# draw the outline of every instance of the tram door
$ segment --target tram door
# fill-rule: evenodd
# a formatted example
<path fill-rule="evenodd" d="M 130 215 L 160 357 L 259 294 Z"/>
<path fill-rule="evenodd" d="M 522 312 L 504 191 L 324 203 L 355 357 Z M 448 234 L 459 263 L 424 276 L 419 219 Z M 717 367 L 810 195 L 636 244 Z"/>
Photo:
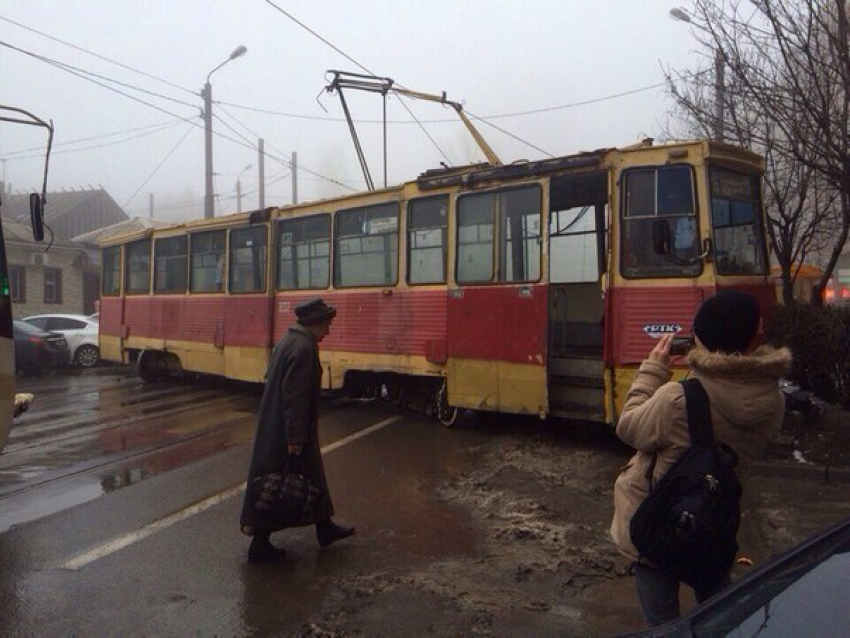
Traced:
<path fill-rule="evenodd" d="M 606 268 L 607 178 L 604 171 L 553 178 L 550 183 L 549 254 L 549 338 L 548 387 L 550 415 L 561 417 L 605 421 L 604 399 L 605 395 L 603 354 L 604 334 L 604 300 L 601 293 L 600 278 Z"/>

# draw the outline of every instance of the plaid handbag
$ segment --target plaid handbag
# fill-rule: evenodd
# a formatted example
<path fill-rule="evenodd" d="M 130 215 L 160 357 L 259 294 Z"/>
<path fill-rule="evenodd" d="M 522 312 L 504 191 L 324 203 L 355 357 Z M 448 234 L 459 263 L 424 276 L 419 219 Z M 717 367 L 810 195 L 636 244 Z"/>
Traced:
<path fill-rule="evenodd" d="M 322 491 L 310 482 L 303 470 L 300 457 L 289 456 L 290 461 L 283 471 L 257 477 L 251 482 L 254 493 L 254 507 L 258 514 L 279 525 L 308 525 L 316 522 L 317 505 L 322 496 Z"/>

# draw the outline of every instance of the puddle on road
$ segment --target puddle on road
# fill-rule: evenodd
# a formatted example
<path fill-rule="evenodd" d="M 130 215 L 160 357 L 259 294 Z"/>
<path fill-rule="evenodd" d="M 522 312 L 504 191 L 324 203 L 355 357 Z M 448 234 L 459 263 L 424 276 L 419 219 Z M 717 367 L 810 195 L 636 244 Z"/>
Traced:
<path fill-rule="evenodd" d="M 161 473 L 195 462 L 251 440 L 253 436 L 253 421 L 190 439 L 179 443 L 168 443 L 165 448 L 148 452 L 123 462 L 119 460 L 110 468 L 78 475 L 54 482 L 48 482 L 3 498 L 0 514 L 0 534 L 15 525 L 36 520 L 95 499 L 101 496 L 141 482 Z M 18 473 L 5 472 L 12 483 L 19 481 Z"/>

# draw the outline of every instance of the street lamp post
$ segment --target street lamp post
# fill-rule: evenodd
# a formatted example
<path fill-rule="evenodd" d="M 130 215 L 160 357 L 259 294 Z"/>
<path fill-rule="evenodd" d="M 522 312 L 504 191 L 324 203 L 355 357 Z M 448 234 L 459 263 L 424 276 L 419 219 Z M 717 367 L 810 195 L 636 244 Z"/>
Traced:
<path fill-rule="evenodd" d="M 724 105 L 725 97 L 725 63 L 722 52 L 718 45 L 714 52 L 714 77 L 715 81 L 714 92 L 714 120 L 713 125 L 714 137 L 719 141 L 723 141 L 724 137 L 723 132 L 723 125 L 725 117 Z M 694 23 L 689 13 L 684 9 L 679 6 L 670 10 L 669 14 L 672 19 L 690 24 L 695 28 L 706 31 L 704 27 Z"/>
<path fill-rule="evenodd" d="M 212 98 L 210 80 L 211 75 L 216 71 L 229 62 L 245 54 L 247 50 L 246 46 L 240 45 L 230 54 L 229 58 L 210 71 L 207 77 L 201 95 L 204 101 L 205 149 L 205 179 L 204 218 L 214 218 L 213 183 L 212 129 Z"/>
<path fill-rule="evenodd" d="M 241 176 L 248 170 L 252 168 L 252 164 L 248 164 L 237 176 L 236 184 L 237 204 L 237 212 L 242 212 L 242 203 L 241 180 Z"/>

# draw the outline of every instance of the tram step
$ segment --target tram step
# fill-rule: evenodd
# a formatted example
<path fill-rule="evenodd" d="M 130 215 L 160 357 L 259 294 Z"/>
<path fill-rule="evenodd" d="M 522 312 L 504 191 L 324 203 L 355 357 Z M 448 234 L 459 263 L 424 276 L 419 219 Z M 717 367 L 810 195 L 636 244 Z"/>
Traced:
<path fill-rule="evenodd" d="M 602 378 L 604 374 L 604 365 L 601 358 L 575 358 L 553 357 L 550 361 L 549 367 L 550 373 L 553 377 L 573 377 L 596 378 Z"/>
<path fill-rule="evenodd" d="M 605 392 L 603 385 L 591 387 L 572 385 L 550 385 L 549 390 L 549 403 L 551 409 L 564 407 L 569 409 L 578 408 L 600 411 L 604 410 Z"/>
<path fill-rule="evenodd" d="M 550 377 L 550 387 L 557 388 L 564 388 L 569 387 L 599 389 L 604 389 L 605 386 L 603 377 L 573 376 L 559 375 Z"/>
<path fill-rule="evenodd" d="M 606 415 L 600 406 L 592 406 L 567 403 L 560 405 L 552 406 L 548 416 L 558 418 L 605 423 L 606 419 Z"/>

